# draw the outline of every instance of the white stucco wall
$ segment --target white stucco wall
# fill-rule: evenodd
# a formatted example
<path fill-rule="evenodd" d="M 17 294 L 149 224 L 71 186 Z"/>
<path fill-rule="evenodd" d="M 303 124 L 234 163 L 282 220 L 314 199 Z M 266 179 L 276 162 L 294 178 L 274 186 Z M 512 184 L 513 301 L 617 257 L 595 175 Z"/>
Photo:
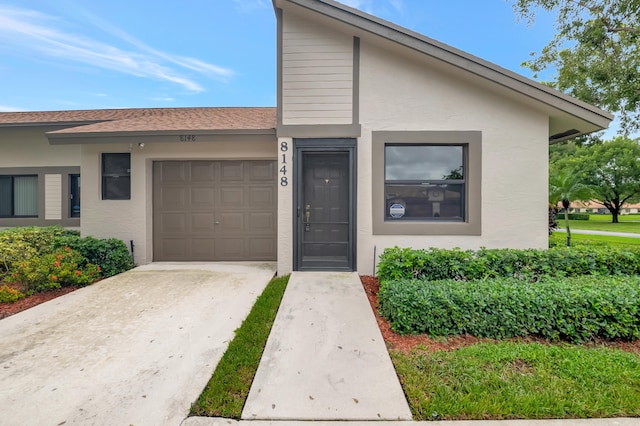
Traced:
<path fill-rule="evenodd" d="M 131 139 L 131 143 L 82 145 L 82 234 L 102 238 L 117 238 L 122 240 L 128 245 L 132 239 L 135 246 L 135 261 L 139 264 L 150 263 L 153 258 L 153 217 L 152 213 L 153 199 L 153 160 L 201 160 L 276 159 L 276 141 L 267 137 L 263 141 L 247 140 L 236 139 L 223 142 L 172 143 L 153 143 L 145 142 L 143 149 L 139 148 L 135 139 Z M 106 152 L 131 152 L 131 200 L 101 200 L 101 154 Z"/>
<path fill-rule="evenodd" d="M 44 128 L 38 128 L 34 130 L 30 129 L 0 129 L 0 167 L 33 167 L 76 166 L 80 166 L 80 147 L 76 145 L 50 145 L 44 133 L 48 129 Z"/>
<path fill-rule="evenodd" d="M 548 116 L 526 105 L 527 100 L 514 97 L 501 88 L 454 68 L 442 65 L 417 53 L 396 45 L 392 50 L 363 39 L 361 43 L 360 108 L 362 135 L 358 142 L 358 273 L 369 274 L 373 272 L 375 246 L 378 256 L 385 248 L 395 246 L 421 248 L 430 247 L 476 249 L 481 247 L 542 248 L 547 247 Z M 465 130 L 482 131 L 482 234 L 478 236 L 449 236 L 373 235 L 372 218 L 372 192 L 371 181 L 372 169 L 371 132 L 382 130 L 404 131 Z"/>
<path fill-rule="evenodd" d="M 279 275 L 290 273 L 293 269 L 293 190 L 294 186 L 293 177 L 293 142 L 292 138 L 282 138 L 278 138 L 279 155 L 278 162 L 278 170 L 285 164 L 282 160 L 286 160 L 287 171 L 286 175 L 279 171 L 279 180 L 283 177 L 287 177 L 287 186 L 278 184 L 278 255 L 277 271 Z"/>

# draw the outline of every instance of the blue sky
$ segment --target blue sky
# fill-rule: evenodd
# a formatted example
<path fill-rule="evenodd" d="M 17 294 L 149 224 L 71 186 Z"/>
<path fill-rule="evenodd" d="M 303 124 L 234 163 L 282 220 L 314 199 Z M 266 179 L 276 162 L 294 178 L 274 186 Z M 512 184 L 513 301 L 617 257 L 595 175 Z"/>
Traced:
<path fill-rule="evenodd" d="M 271 0 L 108 0 L 0 0 L 0 111 L 20 111 L 144 107 L 227 106 L 274 106 L 276 102 L 275 76 L 275 18 Z M 553 21 L 549 15 L 540 16 L 532 26 L 518 20 L 509 0 L 341 0 L 346 4 L 406 27 L 529 77 L 531 73 L 520 65 L 532 51 L 539 51 L 554 34 Z"/>

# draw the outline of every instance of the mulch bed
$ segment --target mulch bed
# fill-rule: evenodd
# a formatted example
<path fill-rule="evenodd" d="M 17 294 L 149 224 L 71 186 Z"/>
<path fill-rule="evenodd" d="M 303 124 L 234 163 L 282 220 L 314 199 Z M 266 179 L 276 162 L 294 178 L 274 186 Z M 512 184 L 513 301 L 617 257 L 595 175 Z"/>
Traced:
<path fill-rule="evenodd" d="M 60 289 L 45 291 L 47 292 L 36 293 L 30 296 L 27 296 L 15 302 L 10 302 L 0 303 L 0 319 L 2 319 L 40 304 L 72 292 L 78 289 L 78 287 L 65 287 Z M 17 285 L 7 284 L 11 287 L 21 289 Z"/>
<path fill-rule="evenodd" d="M 377 277 L 367 276 L 360 276 L 366 294 L 370 303 L 383 337 L 389 349 L 401 351 L 407 353 L 419 346 L 424 350 L 431 352 L 443 350 L 447 351 L 454 350 L 461 347 L 473 345 L 482 342 L 498 342 L 494 339 L 482 338 L 466 335 L 434 339 L 426 335 L 401 335 L 392 331 L 389 322 L 378 314 L 378 299 L 379 283 Z M 612 347 L 635 353 L 640 354 L 640 340 L 628 342 L 624 341 L 610 341 L 599 340 L 583 344 L 591 347 L 601 346 Z M 543 339 L 532 337 L 526 338 L 516 338 L 508 340 L 520 342 L 550 344 L 549 342 Z"/>

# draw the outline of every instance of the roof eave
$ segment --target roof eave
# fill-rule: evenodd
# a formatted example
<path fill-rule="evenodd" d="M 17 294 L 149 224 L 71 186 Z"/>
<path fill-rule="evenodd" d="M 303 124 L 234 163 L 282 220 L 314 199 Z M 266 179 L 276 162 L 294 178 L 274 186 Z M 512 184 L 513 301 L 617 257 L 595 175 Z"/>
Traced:
<path fill-rule="evenodd" d="M 271 136 L 275 137 L 276 133 L 275 127 L 270 129 L 226 129 L 204 130 L 168 130 L 146 131 L 121 131 L 99 132 L 70 132 L 58 131 L 45 133 L 51 145 L 82 144 L 115 143 L 121 143 L 138 142 L 144 138 L 148 141 L 167 142 L 176 142 L 193 141 L 187 136 L 210 136 L 214 137 L 253 136 Z"/>

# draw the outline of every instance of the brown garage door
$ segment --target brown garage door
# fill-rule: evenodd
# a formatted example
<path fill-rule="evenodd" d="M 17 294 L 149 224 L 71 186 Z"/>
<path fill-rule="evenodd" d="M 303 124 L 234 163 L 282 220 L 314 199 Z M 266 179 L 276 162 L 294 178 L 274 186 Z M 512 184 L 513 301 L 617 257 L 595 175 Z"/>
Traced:
<path fill-rule="evenodd" d="M 276 161 L 163 161 L 154 163 L 153 177 L 154 256 L 154 261 L 209 261 L 276 260 Z"/>

